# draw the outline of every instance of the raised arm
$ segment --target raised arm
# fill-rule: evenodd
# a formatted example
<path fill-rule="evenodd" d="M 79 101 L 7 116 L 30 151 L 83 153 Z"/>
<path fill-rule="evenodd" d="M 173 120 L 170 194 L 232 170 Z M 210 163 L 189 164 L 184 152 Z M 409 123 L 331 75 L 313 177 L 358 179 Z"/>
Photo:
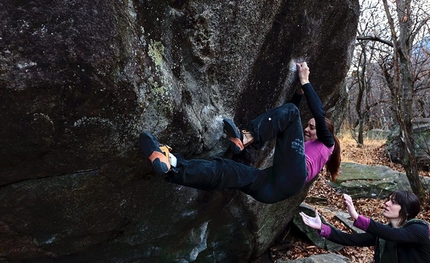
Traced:
<path fill-rule="evenodd" d="M 355 208 L 353 204 L 353 202 L 351 196 L 347 195 L 348 194 L 343 194 L 343 196 L 345 200 L 345 204 L 347 205 L 347 209 L 350 216 L 355 220 L 358 218 L 358 213 L 357 213 Z"/>
<path fill-rule="evenodd" d="M 313 87 L 309 81 L 309 77 L 310 71 L 308 67 L 306 62 L 304 62 L 295 64 L 297 65 L 299 80 L 302 86 L 301 88 L 305 95 L 307 102 L 309 108 L 315 121 L 316 125 L 317 134 L 318 140 L 325 144 L 328 147 L 332 147 L 334 144 L 334 139 L 332 135 L 328 129 L 325 119 L 325 111 L 323 107 L 322 103 L 315 91 Z"/>

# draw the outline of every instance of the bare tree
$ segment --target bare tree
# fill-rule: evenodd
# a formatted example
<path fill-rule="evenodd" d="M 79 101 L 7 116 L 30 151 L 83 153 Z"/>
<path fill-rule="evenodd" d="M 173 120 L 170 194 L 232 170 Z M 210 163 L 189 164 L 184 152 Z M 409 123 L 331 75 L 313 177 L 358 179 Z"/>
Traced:
<path fill-rule="evenodd" d="M 420 100 L 416 96 L 418 90 L 424 87 L 422 79 L 426 68 L 428 73 L 428 67 L 421 67 L 428 62 L 413 57 L 413 48 L 415 43 L 423 38 L 423 35 L 428 34 L 430 5 L 428 1 L 421 0 L 400 0 L 388 2 L 387 0 L 382 0 L 382 4 L 385 15 L 385 22 L 381 20 L 379 25 L 375 23 L 375 28 L 373 34 L 366 32 L 356 38 L 362 43 L 372 41 L 379 44 L 374 46 L 379 48 L 378 57 L 379 55 L 378 63 L 382 71 L 382 75 L 390 93 L 392 109 L 394 113 L 395 119 L 400 128 L 400 132 L 399 136 L 402 154 L 402 158 L 401 162 L 410 183 L 413 191 L 422 198 L 425 196 L 424 188 L 419 178 L 413 134 L 414 105 L 420 104 Z M 365 75 L 362 75 L 362 82 L 358 81 L 359 85 L 365 86 L 367 82 L 364 82 Z M 385 25 L 388 26 L 387 30 L 383 30 Z"/>
<path fill-rule="evenodd" d="M 365 112 L 363 112 L 363 101 L 365 98 L 365 92 L 369 83 L 368 79 L 366 77 L 367 70 L 366 69 L 368 61 L 367 58 L 368 54 L 367 50 L 367 46 L 368 42 L 361 42 L 360 45 L 361 52 L 359 53 L 358 62 L 357 60 L 358 65 L 357 74 L 356 74 L 358 90 L 357 95 L 355 106 L 355 110 L 357 114 L 357 120 L 354 127 L 358 127 L 357 143 L 360 148 L 364 144 L 364 122 L 365 122 L 364 118 Z"/>
<path fill-rule="evenodd" d="M 402 165 L 404 168 L 413 191 L 421 197 L 425 197 L 425 190 L 419 178 L 415 149 L 413 141 L 413 127 L 412 123 L 413 117 L 414 80 L 412 68 L 412 48 L 417 35 L 429 19 L 428 15 L 423 20 L 419 21 L 415 14 L 411 0 L 399 0 L 395 1 L 394 13 L 398 16 L 396 22 L 387 0 L 382 0 L 390 30 L 393 47 L 393 57 L 392 61 L 393 71 L 388 71 L 385 66 L 384 72 L 392 94 L 392 101 L 397 122 L 400 127 L 400 137 L 401 147 L 403 154 Z"/>
<path fill-rule="evenodd" d="M 373 72 L 367 68 L 372 63 L 374 55 L 373 41 L 361 41 L 356 44 L 353 61 L 354 69 L 349 82 L 350 86 L 349 89 L 351 97 L 355 104 L 354 108 L 355 112 L 354 116 L 356 120 L 351 120 L 351 123 L 354 123 L 353 136 L 356 140 L 359 148 L 364 145 L 364 135 L 366 123 L 366 120 L 369 115 L 370 108 L 368 99 L 371 84 L 371 80 Z M 360 22 L 357 31 L 358 35 L 366 35 L 374 26 L 373 22 L 375 18 L 368 18 L 374 15 L 370 12 L 368 16 L 366 11 L 373 8 L 366 5 L 366 7 L 361 10 Z"/>

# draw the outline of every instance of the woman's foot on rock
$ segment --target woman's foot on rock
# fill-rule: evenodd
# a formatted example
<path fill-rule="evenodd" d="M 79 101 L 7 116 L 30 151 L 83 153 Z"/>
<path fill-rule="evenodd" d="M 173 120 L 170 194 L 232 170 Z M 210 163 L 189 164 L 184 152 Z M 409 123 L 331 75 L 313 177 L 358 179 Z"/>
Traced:
<path fill-rule="evenodd" d="M 139 143 L 141 152 L 151 161 L 153 168 L 157 174 L 165 174 L 170 171 L 171 165 L 169 159 L 169 154 L 172 149 L 166 145 L 160 145 L 157 139 L 153 135 L 148 132 L 141 132 L 139 139 Z"/>

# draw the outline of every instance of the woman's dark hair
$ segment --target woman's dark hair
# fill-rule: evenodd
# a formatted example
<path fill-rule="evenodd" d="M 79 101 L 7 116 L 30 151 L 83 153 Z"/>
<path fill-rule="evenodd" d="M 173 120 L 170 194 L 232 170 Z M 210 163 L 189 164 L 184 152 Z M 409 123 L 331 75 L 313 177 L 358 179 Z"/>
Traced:
<path fill-rule="evenodd" d="M 341 162 L 341 152 L 339 139 L 334 135 L 334 126 L 332 122 L 327 118 L 325 118 L 326 123 L 329 130 L 333 137 L 334 141 L 334 148 L 329 160 L 326 164 L 327 169 L 331 175 L 331 181 L 334 181 L 339 173 L 339 170 Z"/>
<path fill-rule="evenodd" d="M 416 195 L 412 192 L 403 190 L 399 190 L 394 192 L 390 194 L 388 198 L 401 206 L 401 210 L 399 211 L 399 215 L 401 219 L 400 221 L 400 225 L 402 225 L 408 220 L 416 217 L 416 216 L 420 211 L 420 202 Z"/>

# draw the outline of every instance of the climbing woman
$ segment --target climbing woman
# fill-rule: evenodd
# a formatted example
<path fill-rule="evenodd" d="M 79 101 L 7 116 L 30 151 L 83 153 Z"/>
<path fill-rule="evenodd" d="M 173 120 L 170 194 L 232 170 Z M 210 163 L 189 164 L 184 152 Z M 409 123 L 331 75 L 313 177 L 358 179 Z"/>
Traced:
<path fill-rule="evenodd" d="M 310 72 L 306 62 L 296 64 L 301 87 L 293 96 L 290 102 L 264 113 L 250 122 L 246 130 L 240 131 L 231 119 L 224 119 L 224 130 L 230 137 L 231 143 L 230 148 L 234 154 L 240 153 L 245 147 L 250 145 L 259 150 L 269 140 L 276 139 L 276 143 L 272 167 L 264 169 L 259 169 L 226 158 L 216 158 L 212 160 L 196 159 L 187 160 L 170 153 L 170 147 L 160 144 L 156 138 L 148 132 L 141 132 L 139 140 L 140 148 L 144 155 L 149 158 L 156 173 L 164 175 L 166 180 L 170 182 L 203 190 L 226 189 L 238 189 L 263 203 L 275 203 L 286 199 L 300 192 L 304 185 L 311 180 L 326 166 L 333 179 L 337 176 L 340 164 L 340 144 L 334 133 L 333 124 L 327 119 L 321 102 L 309 81 Z M 307 126 L 303 131 L 298 107 L 304 93 L 307 103 L 313 117 L 308 122 Z"/>

